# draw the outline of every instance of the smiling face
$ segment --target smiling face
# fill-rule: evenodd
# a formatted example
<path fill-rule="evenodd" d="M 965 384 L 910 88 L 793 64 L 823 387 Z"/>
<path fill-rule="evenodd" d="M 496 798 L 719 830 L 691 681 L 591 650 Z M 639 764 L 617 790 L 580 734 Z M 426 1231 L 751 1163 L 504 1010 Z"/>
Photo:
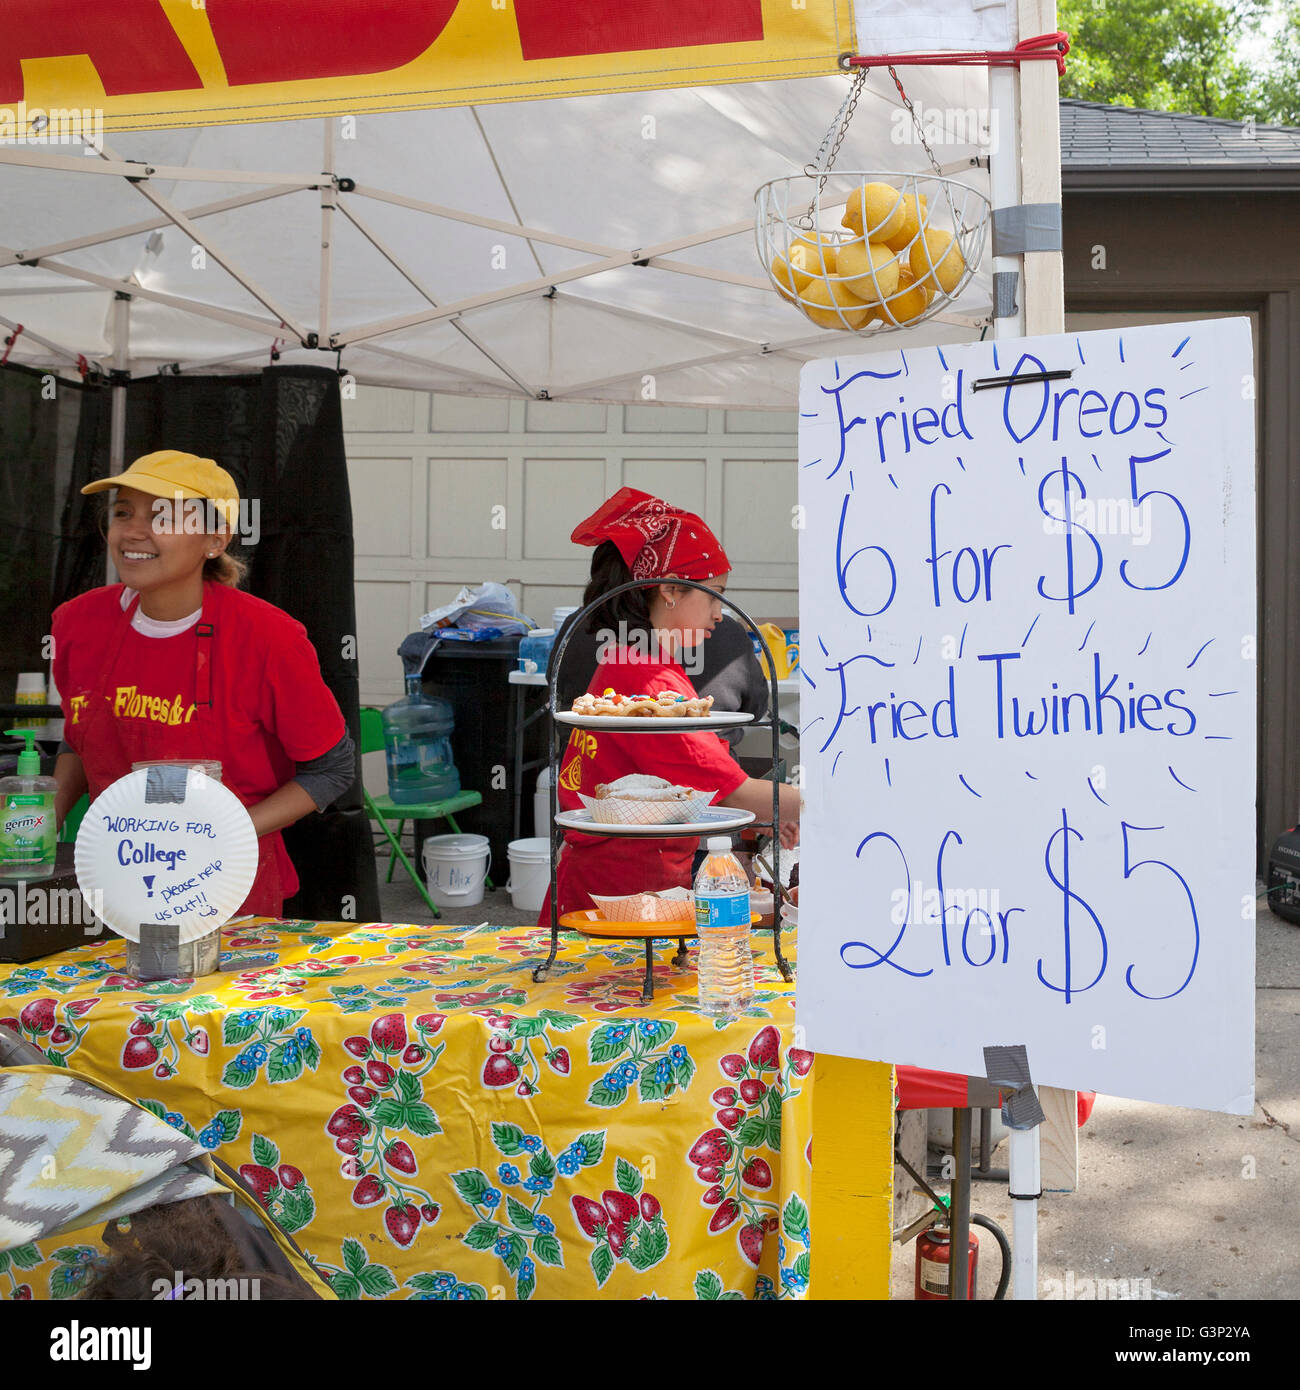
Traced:
<path fill-rule="evenodd" d="M 192 589 L 201 596 L 203 567 L 211 551 L 223 551 L 229 537 L 223 534 L 210 534 L 194 524 L 195 508 L 176 508 L 172 501 L 128 488 L 118 488 L 110 508 L 107 538 L 109 554 L 123 583 L 144 595 Z"/>

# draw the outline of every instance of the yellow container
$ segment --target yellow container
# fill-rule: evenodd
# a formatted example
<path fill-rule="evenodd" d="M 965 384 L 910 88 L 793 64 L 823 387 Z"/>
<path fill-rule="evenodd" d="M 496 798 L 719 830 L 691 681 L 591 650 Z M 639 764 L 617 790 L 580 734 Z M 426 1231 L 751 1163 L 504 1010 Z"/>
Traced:
<path fill-rule="evenodd" d="M 784 631 L 772 623 L 759 624 L 759 631 L 771 650 L 776 666 L 776 675 L 779 680 L 789 677 L 790 669 Z M 757 653 L 765 678 L 770 678 L 767 661 L 760 649 Z"/>

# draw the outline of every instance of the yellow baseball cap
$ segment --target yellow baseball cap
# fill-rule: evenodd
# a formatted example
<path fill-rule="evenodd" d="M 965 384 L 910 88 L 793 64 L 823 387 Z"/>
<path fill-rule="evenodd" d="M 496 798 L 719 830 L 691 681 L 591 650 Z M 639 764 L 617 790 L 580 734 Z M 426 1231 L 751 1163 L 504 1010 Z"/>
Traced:
<path fill-rule="evenodd" d="M 117 487 L 131 488 L 161 498 L 181 497 L 210 500 L 233 529 L 237 524 L 240 499 L 236 485 L 231 475 L 213 460 L 174 450 L 161 450 L 137 458 L 122 474 L 94 481 L 81 489 L 82 494 L 91 494 Z"/>

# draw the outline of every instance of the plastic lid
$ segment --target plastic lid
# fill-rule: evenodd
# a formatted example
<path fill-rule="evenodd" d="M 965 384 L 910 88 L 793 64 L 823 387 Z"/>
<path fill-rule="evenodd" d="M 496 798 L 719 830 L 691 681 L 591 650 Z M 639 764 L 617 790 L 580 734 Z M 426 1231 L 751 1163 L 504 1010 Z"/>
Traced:
<path fill-rule="evenodd" d="M 732 847 L 730 837 L 726 836 L 712 836 L 707 838 L 706 847 L 709 853 L 729 853 Z"/>
<path fill-rule="evenodd" d="M 534 628 L 526 636 L 533 637 L 539 637 L 552 636 L 556 633 L 554 628 Z"/>
<path fill-rule="evenodd" d="M 17 762 L 17 772 L 19 776 L 40 775 L 41 758 L 34 746 L 36 731 L 29 728 L 24 729 L 14 729 L 7 731 L 7 736 L 26 739 L 26 747 L 19 755 Z"/>

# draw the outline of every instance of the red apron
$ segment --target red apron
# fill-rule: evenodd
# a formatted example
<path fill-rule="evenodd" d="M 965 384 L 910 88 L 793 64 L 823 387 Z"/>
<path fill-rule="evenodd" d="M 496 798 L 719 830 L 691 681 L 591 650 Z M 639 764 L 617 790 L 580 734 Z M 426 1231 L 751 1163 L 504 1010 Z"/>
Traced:
<path fill-rule="evenodd" d="M 592 837 L 566 832 L 564 847 L 557 869 L 559 915 L 595 907 L 592 895 L 610 896 L 691 886 L 691 865 L 700 841 L 696 838 L 653 840 L 634 838 Z M 550 888 L 538 919 L 538 926 L 550 927 Z"/>
<path fill-rule="evenodd" d="M 221 585 L 205 583 L 203 609 L 196 629 L 197 643 L 193 718 L 186 723 L 145 728 L 143 721 L 119 720 L 112 715 L 111 678 L 139 599 L 138 594 L 121 614 L 107 649 L 107 656 L 82 718 L 81 756 L 92 801 L 109 785 L 130 772 L 134 762 L 169 759 L 220 760 L 224 769 L 229 766 L 223 712 L 212 709 L 212 659 L 214 640 L 225 598 Z M 283 903 L 283 881 L 280 869 L 280 856 L 288 857 L 279 831 L 260 836 L 258 868 L 251 891 L 236 915 L 250 914 L 280 917 Z M 234 786 L 227 787 L 247 807 L 250 801 Z"/>

